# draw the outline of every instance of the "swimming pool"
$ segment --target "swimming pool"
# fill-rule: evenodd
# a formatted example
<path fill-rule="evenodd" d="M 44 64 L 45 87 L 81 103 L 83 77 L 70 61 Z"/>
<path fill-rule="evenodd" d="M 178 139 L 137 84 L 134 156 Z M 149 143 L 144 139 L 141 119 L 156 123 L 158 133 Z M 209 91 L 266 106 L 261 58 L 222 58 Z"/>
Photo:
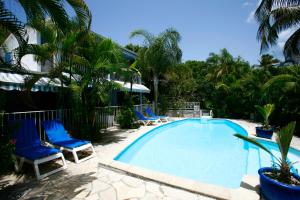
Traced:
<path fill-rule="evenodd" d="M 244 141 L 233 136 L 237 132 L 247 136 L 247 132 L 240 126 L 228 120 L 221 120 L 217 119 L 213 120 L 186 119 L 157 127 L 148 132 L 139 138 L 121 152 L 115 159 L 125 163 L 181 177 L 195 180 L 206 183 L 219 185 L 229 188 L 239 188 L 243 176 L 247 174 L 256 175 L 259 168 L 272 165 L 272 158 L 262 150 Z M 276 144 L 262 140 L 258 140 L 270 149 L 276 155 L 280 155 Z M 300 160 L 300 152 L 291 148 L 288 158 L 292 161 Z M 300 162 L 294 166 L 294 173 L 298 169 L 300 172 Z"/>

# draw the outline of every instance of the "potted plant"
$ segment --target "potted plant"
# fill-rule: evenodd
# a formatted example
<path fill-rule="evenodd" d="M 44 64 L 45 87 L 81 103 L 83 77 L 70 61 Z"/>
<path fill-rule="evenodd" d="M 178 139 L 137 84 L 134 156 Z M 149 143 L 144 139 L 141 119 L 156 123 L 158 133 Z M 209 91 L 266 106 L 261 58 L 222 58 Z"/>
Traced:
<path fill-rule="evenodd" d="M 292 163 L 288 160 L 287 156 L 295 127 L 296 123 L 292 122 L 280 130 L 277 135 L 276 140 L 278 146 L 281 154 L 281 157 L 278 158 L 273 155 L 271 151 L 261 144 L 254 139 L 244 136 L 240 134 L 235 134 L 235 136 L 253 144 L 261 148 L 270 154 L 276 160 L 273 167 L 265 167 L 258 170 L 258 172 L 260 179 L 260 187 L 261 195 L 267 200 L 282 200 L 286 199 L 291 200 L 300 200 L 300 176 L 291 172 Z"/>
<path fill-rule="evenodd" d="M 256 136 L 264 138 L 271 139 L 273 135 L 273 129 L 269 124 L 269 118 L 272 113 L 273 112 L 275 107 L 274 104 L 267 104 L 263 106 L 255 105 L 255 107 L 259 112 L 262 115 L 263 119 L 263 126 L 257 127 L 256 128 Z"/>

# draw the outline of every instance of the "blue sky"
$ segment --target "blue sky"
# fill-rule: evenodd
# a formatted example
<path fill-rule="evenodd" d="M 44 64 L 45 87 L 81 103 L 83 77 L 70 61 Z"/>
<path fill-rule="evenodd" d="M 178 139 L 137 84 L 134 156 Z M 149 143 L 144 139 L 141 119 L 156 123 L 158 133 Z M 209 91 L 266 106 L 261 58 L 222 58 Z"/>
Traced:
<path fill-rule="evenodd" d="M 142 44 L 142 41 L 138 39 L 130 39 L 129 36 L 132 31 L 136 29 L 145 29 L 155 34 L 158 34 L 167 28 L 172 27 L 179 31 L 182 37 L 180 45 L 183 51 L 183 61 L 190 60 L 205 60 L 208 56 L 210 52 L 218 53 L 221 48 L 226 48 L 235 56 L 241 56 L 252 64 L 258 63 L 259 55 L 259 43 L 256 39 L 256 34 L 258 26 L 253 17 L 253 13 L 258 3 L 258 0 L 211 0 L 209 1 L 191 0 L 95 0 L 85 0 L 93 14 L 92 30 L 96 32 L 112 39 L 122 45 L 130 43 L 137 44 Z M 280 35 L 279 42 L 279 46 L 283 45 L 285 39 L 291 32 L 285 32 Z M 280 47 L 276 47 L 270 52 L 282 58 Z M 11 3 L 7 5 L 15 12 L 20 13 L 18 9 Z"/>
<path fill-rule="evenodd" d="M 108 0 L 86 0 L 92 12 L 93 16 L 92 29 L 96 32 L 111 38 L 122 45 L 125 45 L 129 43 L 140 44 L 141 40 L 136 40 L 129 39 L 129 33 L 136 29 L 145 29 L 155 34 L 159 33 L 167 28 L 172 27 L 179 31 L 182 37 L 180 44 L 183 51 L 183 60 L 205 60 L 208 56 L 210 52 L 218 52 L 222 48 L 226 48 L 235 56 L 241 56 L 252 64 L 256 64 L 259 57 L 259 44 L 256 39 L 257 24 L 254 20 L 248 19 L 250 14 L 255 8 L 257 4 L 257 0 L 212 0 L 208 1 L 190 0 Z"/>

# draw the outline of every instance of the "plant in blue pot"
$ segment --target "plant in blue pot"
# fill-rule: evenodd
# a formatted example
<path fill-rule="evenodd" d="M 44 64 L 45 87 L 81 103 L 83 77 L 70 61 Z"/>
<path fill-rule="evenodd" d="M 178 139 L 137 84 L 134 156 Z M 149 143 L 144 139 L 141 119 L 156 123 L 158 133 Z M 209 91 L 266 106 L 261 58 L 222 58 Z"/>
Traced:
<path fill-rule="evenodd" d="M 275 107 L 274 104 L 267 104 L 263 106 L 255 105 L 255 107 L 261 115 L 263 118 L 263 125 L 259 127 L 256 127 L 256 136 L 264 138 L 271 139 L 273 135 L 273 129 L 270 125 L 269 122 L 269 118 L 272 113 L 273 112 Z"/>
<path fill-rule="evenodd" d="M 258 172 L 260 179 L 260 188 L 261 194 L 265 200 L 300 200 L 300 178 L 299 174 L 292 173 L 291 170 L 293 163 L 290 162 L 287 157 L 295 128 L 296 122 L 291 122 L 286 126 L 281 129 L 277 134 L 276 139 L 277 144 L 279 148 L 281 156 L 279 158 L 274 156 L 271 151 L 254 139 L 240 134 L 235 134 L 235 136 L 253 144 L 259 147 L 269 153 L 274 159 L 276 163 L 274 163 L 273 167 L 269 167 L 259 168 Z"/>

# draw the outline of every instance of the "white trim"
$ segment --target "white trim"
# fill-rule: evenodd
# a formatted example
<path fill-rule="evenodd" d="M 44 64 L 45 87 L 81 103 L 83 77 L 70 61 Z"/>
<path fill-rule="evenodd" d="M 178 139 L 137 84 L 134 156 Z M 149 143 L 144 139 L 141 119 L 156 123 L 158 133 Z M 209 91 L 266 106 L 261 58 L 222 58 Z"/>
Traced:
<path fill-rule="evenodd" d="M 50 144 L 52 145 L 59 148 L 61 151 L 66 150 L 64 151 L 68 151 L 72 153 L 75 161 L 75 163 L 80 163 L 93 157 L 96 155 L 93 145 L 90 143 L 74 148 L 68 148 L 64 147 L 51 143 Z M 87 149 L 90 148 L 91 148 L 92 152 L 92 154 L 88 156 L 81 159 L 78 158 L 77 152 Z"/>
<path fill-rule="evenodd" d="M 60 152 L 53 155 L 52 155 L 39 159 L 33 161 L 17 155 L 15 155 L 15 169 L 18 173 L 22 168 L 23 164 L 25 162 L 32 164 L 33 164 L 36 177 L 39 180 L 44 178 L 57 172 L 67 168 L 67 166 L 63 154 Z M 57 159 L 57 158 L 61 158 L 63 163 L 63 166 L 54 170 L 51 171 L 44 174 L 40 174 L 40 171 L 38 165 L 52 160 Z M 20 159 L 20 161 L 18 164 L 18 159 Z"/>
<path fill-rule="evenodd" d="M 167 116 L 165 117 L 159 117 L 162 122 L 165 121 L 163 122 L 168 122 L 169 121 L 169 117 Z"/>
<path fill-rule="evenodd" d="M 162 123 L 162 120 L 161 119 L 151 120 L 153 119 L 149 120 L 151 119 L 147 120 L 140 120 L 136 121 L 139 123 L 143 123 L 144 126 L 146 126 L 152 123 L 156 124 L 161 123 Z"/>

